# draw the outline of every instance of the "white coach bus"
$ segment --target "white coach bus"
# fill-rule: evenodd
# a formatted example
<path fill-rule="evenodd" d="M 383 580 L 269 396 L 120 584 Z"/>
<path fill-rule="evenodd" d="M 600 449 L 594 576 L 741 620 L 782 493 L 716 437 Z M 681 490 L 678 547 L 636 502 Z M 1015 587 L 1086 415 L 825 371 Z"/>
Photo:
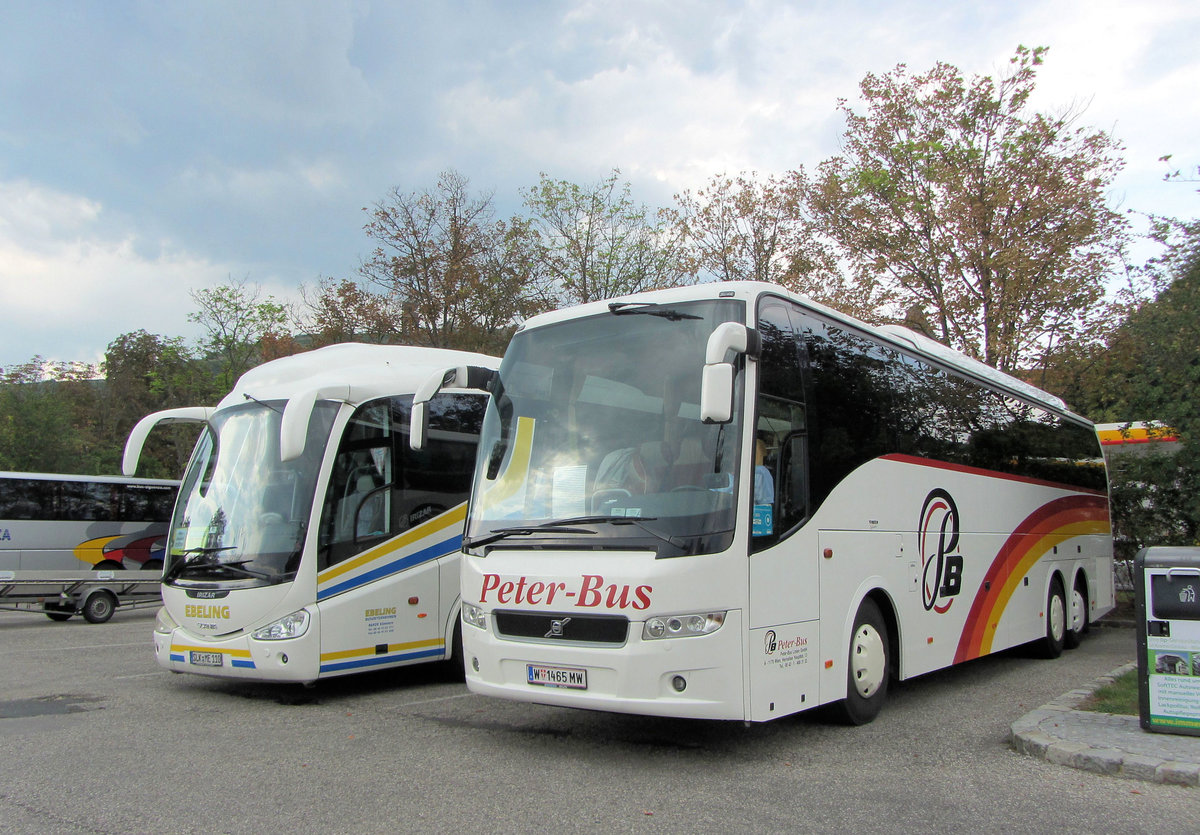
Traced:
<path fill-rule="evenodd" d="M 460 569 L 467 685 L 475 692 L 531 702 L 661 716 L 763 721 L 832 702 L 850 723 L 868 722 L 878 713 L 889 684 L 1015 645 L 1033 643 L 1051 657 L 1078 642 L 1090 623 L 1114 605 L 1106 472 L 1094 429 L 1060 400 L 900 327 L 873 328 L 768 284 L 703 284 L 597 303 L 534 317 L 514 336 L 490 388 Z M 464 368 L 447 380 L 466 381 Z"/>
<path fill-rule="evenodd" d="M 354 672 L 457 657 L 460 544 L 485 397 L 475 392 L 447 392 L 431 400 L 428 442 L 421 453 L 411 450 L 407 436 L 414 393 L 433 369 L 460 362 L 494 369 L 499 360 L 479 354 L 414 347 L 342 344 L 269 362 L 246 373 L 216 408 L 175 409 L 148 415 L 134 429 L 127 443 L 124 470 L 134 473 L 145 437 L 159 422 L 194 421 L 206 424 L 186 470 L 171 522 L 154 643 L 159 665 L 176 672 L 303 683 Z"/>

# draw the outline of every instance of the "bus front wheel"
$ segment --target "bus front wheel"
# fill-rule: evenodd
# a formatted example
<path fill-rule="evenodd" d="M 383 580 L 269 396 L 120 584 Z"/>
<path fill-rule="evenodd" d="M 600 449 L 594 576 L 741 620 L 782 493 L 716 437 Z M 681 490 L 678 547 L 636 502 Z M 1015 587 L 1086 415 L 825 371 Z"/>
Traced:
<path fill-rule="evenodd" d="M 112 616 L 115 610 L 117 601 L 114 595 L 106 590 L 100 590 L 91 594 L 86 600 L 82 610 L 83 617 L 90 623 L 97 624 L 107 622 Z"/>
<path fill-rule="evenodd" d="M 871 722 L 878 714 L 886 698 L 891 663 L 887 625 L 876 603 L 870 599 L 864 599 L 855 618 L 848 654 L 847 697 L 837 705 L 839 717 L 848 724 L 859 725 Z"/>

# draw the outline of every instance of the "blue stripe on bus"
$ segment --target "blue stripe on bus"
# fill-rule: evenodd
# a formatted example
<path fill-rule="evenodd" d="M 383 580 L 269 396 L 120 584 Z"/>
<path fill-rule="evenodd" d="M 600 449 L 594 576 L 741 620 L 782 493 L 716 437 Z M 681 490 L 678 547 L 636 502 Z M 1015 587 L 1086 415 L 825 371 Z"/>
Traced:
<path fill-rule="evenodd" d="M 170 654 L 170 660 L 174 662 L 178 662 L 183 663 L 186 661 L 185 657 L 181 654 Z"/>
<path fill-rule="evenodd" d="M 461 549 L 462 538 L 460 534 L 451 538 L 392 562 L 381 566 L 338 584 L 318 589 L 317 596 L 318 601 L 334 595 L 342 593 L 390 575 L 453 553 Z"/>
<path fill-rule="evenodd" d="M 445 655 L 445 649 L 441 647 L 435 649 L 384 656 L 373 656 L 357 660 L 325 664 L 320 665 L 319 672 L 322 674 L 353 669 L 359 669 L 410 660 L 415 660 L 425 658 L 441 657 Z"/>
<path fill-rule="evenodd" d="M 256 669 L 254 662 L 250 660 L 231 658 L 231 666 L 233 667 L 251 669 Z"/>

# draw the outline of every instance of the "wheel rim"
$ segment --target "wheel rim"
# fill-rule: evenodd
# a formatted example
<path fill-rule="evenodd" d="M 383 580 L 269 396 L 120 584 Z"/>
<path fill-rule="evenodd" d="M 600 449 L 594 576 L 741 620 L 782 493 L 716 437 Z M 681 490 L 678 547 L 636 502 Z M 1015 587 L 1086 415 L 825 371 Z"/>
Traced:
<path fill-rule="evenodd" d="M 1065 608 L 1062 596 L 1057 592 L 1051 595 L 1049 606 L 1049 634 L 1054 641 L 1060 641 L 1064 637 L 1066 617 L 1065 616 Z"/>
<path fill-rule="evenodd" d="M 859 695 L 864 698 L 869 698 L 879 690 L 883 683 L 886 670 L 886 652 L 881 635 L 871 624 L 861 624 L 854 636 L 851 655 L 851 672 L 855 688 Z"/>
<path fill-rule="evenodd" d="M 1071 630 L 1077 633 L 1081 632 L 1086 622 L 1086 603 L 1082 592 L 1077 588 L 1073 590 L 1071 602 Z"/>

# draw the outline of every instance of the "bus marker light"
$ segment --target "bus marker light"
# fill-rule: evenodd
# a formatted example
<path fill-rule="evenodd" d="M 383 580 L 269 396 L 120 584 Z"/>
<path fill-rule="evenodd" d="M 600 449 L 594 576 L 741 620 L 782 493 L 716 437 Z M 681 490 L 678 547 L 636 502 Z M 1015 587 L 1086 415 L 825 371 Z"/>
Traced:
<path fill-rule="evenodd" d="M 825 661 L 825 667 L 826 669 L 830 669 L 833 667 L 834 663 L 832 659 L 830 659 Z"/>
<path fill-rule="evenodd" d="M 417 605 L 419 602 L 419 597 L 415 596 L 408 597 L 408 605 Z"/>
<path fill-rule="evenodd" d="M 823 550 L 823 555 L 825 559 L 831 559 L 833 556 L 833 551 L 830 547 Z"/>
<path fill-rule="evenodd" d="M 682 675 L 677 675 L 672 678 L 671 682 L 673 689 L 677 692 L 683 692 L 687 686 L 687 681 Z"/>

